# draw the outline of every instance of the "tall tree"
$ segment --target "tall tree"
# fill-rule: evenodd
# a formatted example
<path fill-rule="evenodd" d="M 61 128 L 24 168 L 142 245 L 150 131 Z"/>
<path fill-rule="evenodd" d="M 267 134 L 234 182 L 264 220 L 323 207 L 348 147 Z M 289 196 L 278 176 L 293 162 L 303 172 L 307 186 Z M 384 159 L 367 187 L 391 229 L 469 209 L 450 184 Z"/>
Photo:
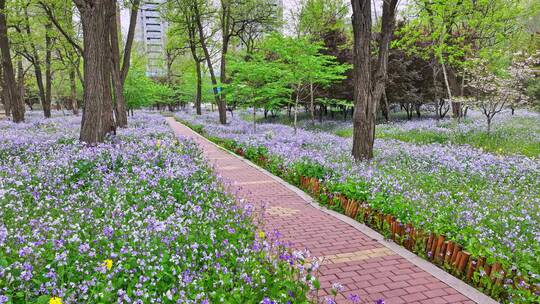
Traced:
<path fill-rule="evenodd" d="M 90 144 L 94 144 L 103 141 L 107 133 L 114 132 L 114 125 L 107 125 L 112 122 L 108 119 L 112 116 L 112 99 L 110 93 L 110 76 L 108 68 L 110 64 L 108 51 L 110 47 L 109 40 L 108 14 L 111 0 L 73 0 L 79 11 L 83 30 L 84 84 L 84 91 L 83 98 L 84 104 L 81 127 L 80 140 Z M 104 113 L 107 111 L 111 111 L 111 113 Z"/>
<path fill-rule="evenodd" d="M 2 59 L 3 81 L 4 88 L 2 89 L 6 92 L 5 97 L 8 101 L 12 116 L 13 121 L 17 123 L 24 121 L 24 104 L 21 96 L 18 90 L 18 86 L 15 78 L 13 66 L 11 59 L 10 44 L 8 36 L 6 14 L 6 0 L 0 0 L 0 51 Z"/>
<path fill-rule="evenodd" d="M 200 41 L 202 41 L 199 37 L 197 17 L 196 13 L 200 10 L 195 11 L 195 7 L 193 1 L 200 1 L 198 0 L 177 0 L 167 2 L 164 16 L 172 26 L 171 27 L 168 33 L 171 37 L 167 40 L 172 44 L 176 44 L 170 48 L 186 47 L 190 50 L 191 56 L 195 64 L 196 80 L 196 90 L 195 103 L 196 113 L 201 116 L 202 110 L 201 106 L 202 102 L 202 64 L 206 59 L 205 55 L 201 53 Z"/>
<path fill-rule="evenodd" d="M 52 75 L 51 64 L 52 56 L 53 40 L 51 36 L 51 30 L 52 26 L 50 22 L 47 22 L 45 26 L 45 98 L 43 102 L 44 117 L 51 117 L 52 81 Z"/>
<path fill-rule="evenodd" d="M 231 40 L 235 37 L 239 37 L 249 29 L 255 26 L 263 25 L 275 22 L 279 13 L 277 10 L 278 7 L 273 0 L 247 0 L 243 1 L 225 0 L 220 0 L 220 12 L 219 17 L 221 37 L 220 78 L 221 85 L 229 83 L 227 71 L 227 59 Z M 219 119 L 222 124 L 226 123 L 226 92 L 220 89 L 219 94 L 218 103 Z"/>
<path fill-rule="evenodd" d="M 352 6 L 353 12 L 352 21 L 354 37 L 354 103 L 355 105 L 353 117 L 353 142 L 352 155 L 356 160 L 365 159 L 371 159 L 373 156 L 373 148 L 375 136 L 375 123 L 377 107 L 384 91 L 387 74 L 387 65 L 389 48 L 389 44 L 394 29 L 397 0 L 393 0 L 383 1 L 383 11 L 379 41 L 378 56 L 374 74 L 372 76 L 371 61 L 371 49 L 372 37 L 371 0 L 352 0 Z"/>
<path fill-rule="evenodd" d="M 197 27 L 198 37 L 199 43 L 203 51 L 207 66 L 210 76 L 213 88 L 214 99 L 219 108 L 219 112 L 220 122 L 224 124 L 226 123 L 226 109 L 220 97 L 220 91 L 217 79 L 213 65 L 212 60 L 209 49 L 208 40 L 204 30 L 203 21 L 204 13 L 203 9 L 206 9 L 206 6 L 202 6 L 197 0 L 191 2 L 193 17 Z M 221 110 L 223 107 L 223 111 Z"/>
<path fill-rule="evenodd" d="M 131 11 L 129 27 L 123 54 L 123 60 L 121 64 L 120 59 L 120 54 L 118 34 L 119 29 L 118 18 L 119 11 L 115 0 L 110 3 L 109 31 L 111 48 L 112 74 L 112 78 L 114 87 L 115 105 L 115 112 L 116 122 L 119 127 L 127 127 L 127 110 L 123 91 L 126 78 L 129 71 L 132 46 L 135 32 L 135 27 L 139 8 L 140 0 L 134 0 L 131 5 Z"/>

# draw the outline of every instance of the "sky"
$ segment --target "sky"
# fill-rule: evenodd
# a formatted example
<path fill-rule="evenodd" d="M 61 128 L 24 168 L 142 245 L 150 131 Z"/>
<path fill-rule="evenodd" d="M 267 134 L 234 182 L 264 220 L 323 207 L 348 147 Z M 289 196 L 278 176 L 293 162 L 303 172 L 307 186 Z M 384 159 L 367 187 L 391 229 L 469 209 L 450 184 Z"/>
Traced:
<path fill-rule="evenodd" d="M 291 16 L 291 12 L 297 11 L 299 9 L 301 0 L 282 0 L 284 8 L 284 16 L 286 20 L 290 20 Z M 129 18 L 130 12 L 126 9 L 121 9 L 121 17 L 122 29 L 124 33 L 124 38 L 127 30 L 129 23 Z M 382 12 L 382 0 L 373 0 L 375 5 L 372 7 L 373 13 L 378 12 L 376 13 L 380 16 Z M 399 0 L 398 5 L 398 10 L 402 10 L 408 2 L 410 0 Z M 352 10 L 350 10 L 350 14 L 352 15 Z M 348 0 L 347 3 L 351 3 Z"/>

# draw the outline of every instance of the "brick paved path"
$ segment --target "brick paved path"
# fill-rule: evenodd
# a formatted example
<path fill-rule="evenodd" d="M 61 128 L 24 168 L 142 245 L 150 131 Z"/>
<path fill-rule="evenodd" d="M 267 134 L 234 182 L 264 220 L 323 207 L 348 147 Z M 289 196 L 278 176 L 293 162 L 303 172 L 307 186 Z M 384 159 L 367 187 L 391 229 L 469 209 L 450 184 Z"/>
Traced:
<path fill-rule="evenodd" d="M 358 294 L 365 300 L 370 299 L 374 301 L 383 297 L 387 304 L 410 303 L 475 303 L 454 289 L 397 254 L 380 243 L 340 220 L 313 207 L 299 195 L 268 175 L 238 158 L 217 147 L 188 128 L 176 122 L 171 118 L 166 118 L 177 136 L 191 138 L 199 144 L 205 155 L 214 167 L 217 174 L 229 184 L 230 191 L 254 204 L 266 204 L 264 222 L 265 230 L 277 229 L 282 235 L 282 240 L 291 242 L 295 249 L 307 249 L 315 256 L 324 257 L 325 261 L 321 267 L 319 277 L 322 289 L 321 295 L 329 294 L 332 283 L 339 282 L 346 288 L 338 297 L 338 303 L 349 303 L 344 299 L 351 293 Z"/>

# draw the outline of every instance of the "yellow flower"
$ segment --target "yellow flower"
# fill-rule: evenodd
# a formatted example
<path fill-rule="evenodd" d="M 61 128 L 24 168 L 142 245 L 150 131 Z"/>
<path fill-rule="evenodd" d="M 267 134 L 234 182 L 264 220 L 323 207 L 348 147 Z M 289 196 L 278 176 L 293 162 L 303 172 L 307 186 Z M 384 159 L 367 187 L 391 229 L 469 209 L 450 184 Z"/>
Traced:
<path fill-rule="evenodd" d="M 107 259 L 103 262 L 102 266 L 105 266 L 109 271 L 112 268 L 113 262 L 111 259 Z"/>
<path fill-rule="evenodd" d="M 264 239 L 265 237 L 265 232 L 264 231 L 260 231 L 259 234 L 259 238 Z"/>
<path fill-rule="evenodd" d="M 52 297 L 51 299 L 50 297 L 49 304 L 62 304 L 62 299 L 58 297 Z"/>

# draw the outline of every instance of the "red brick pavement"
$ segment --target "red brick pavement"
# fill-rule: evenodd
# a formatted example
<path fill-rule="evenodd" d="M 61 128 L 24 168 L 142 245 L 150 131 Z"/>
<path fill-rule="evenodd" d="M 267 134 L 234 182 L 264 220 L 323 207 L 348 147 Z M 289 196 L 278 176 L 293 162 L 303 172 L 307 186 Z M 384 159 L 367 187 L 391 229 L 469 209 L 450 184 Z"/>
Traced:
<path fill-rule="evenodd" d="M 337 298 L 339 303 L 348 303 L 345 299 L 350 293 L 360 295 L 362 299 L 374 301 L 383 298 L 387 304 L 410 303 L 434 304 L 441 303 L 475 303 L 467 297 L 384 246 L 346 223 L 313 207 L 296 193 L 261 171 L 238 158 L 220 149 L 185 126 L 175 122 L 173 118 L 166 118 L 177 136 L 190 138 L 197 142 L 217 173 L 228 185 L 229 190 L 237 196 L 255 204 L 265 205 L 264 230 L 278 229 L 282 236 L 282 240 L 290 242 L 295 249 L 307 249 L 316 257 L 324 257 L 325 261 L 320 269 L 319 278 L 321 282 L 321 296 L 330 293 L 331 285 L 337 281 L 346 288 Z"/>

